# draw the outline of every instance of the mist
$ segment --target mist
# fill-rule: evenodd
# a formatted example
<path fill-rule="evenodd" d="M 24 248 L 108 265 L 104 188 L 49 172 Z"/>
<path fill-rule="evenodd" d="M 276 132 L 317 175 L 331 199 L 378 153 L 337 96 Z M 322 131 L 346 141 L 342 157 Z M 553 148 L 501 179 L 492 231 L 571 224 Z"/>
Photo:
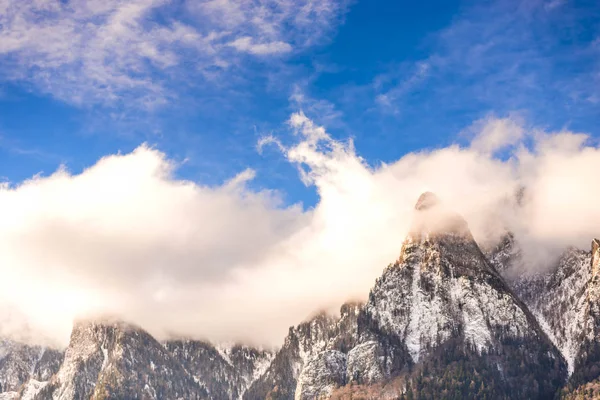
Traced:
<path fill-rule="evenodd" d="M 288 329 L 321 309 L 334 310 L 346 301 L 366 299 L 371 286 L 387 265 L 397 259 L 404 238 L 409 230 L 416 200 L 424 191 L 433 191 L 445 206 L 463 215 L 480 246 L 492 246 L 508 231 L 514 232 L 523 247 L 525 266 L 534 272 L 549 267 L 566 245 L 588 250 L 592 238 L 600 235 L 599 184 L 600 150 L 587 134 L 565 131 L 549 132 L 529 127 L 517 117 L 483 119 L 457 135 L 470 137 L 469 143 L 407 154 L 391 164 L 368 165 L 350 141 L 334 141 L 326 131 L 300 112 L 289 117 L 288 128 L 296 133 L 296 143 L 288 148 L 270 135 L 259 141 L 261 151 L 275 151 L 298 168 L 299 178 L 318 192 L 318 203 L 312 208 L 285 204 L 276 189 L 254 190 L 248 184 L 256 175 L 250 168 L 217 187 L 175 178 L 177 164 L 158 149 L 143 145 L 128 154 L 108 155 L 77 175 L 61 166 L 50 176 L 37 176 L 17 184 L 4 184 L 0 189 L 0 319 L 1 333 L 25 340 L 66 346 L 74 319 L 111 315 L 138 324 L 159 338 L 182 336 L 218 341 L 238 341 L 269 346 L 280 345 Z"/>

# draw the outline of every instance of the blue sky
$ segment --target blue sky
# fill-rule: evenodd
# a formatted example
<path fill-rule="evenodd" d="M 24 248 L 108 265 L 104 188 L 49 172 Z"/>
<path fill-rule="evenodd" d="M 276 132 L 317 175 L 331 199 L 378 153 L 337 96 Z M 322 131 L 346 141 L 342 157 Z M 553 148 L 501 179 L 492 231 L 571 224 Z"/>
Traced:
<path fill-rule="evenodd" d="M 257 143 L 264 135 L 274 135 L 287 144 L 296 139 L 286 123 L 292 113 L 301 110 L 338 140 L 353 138 L 358 153 L 371 165 L 394 161 L 409 152 L 468 142 L 467 128 L 481 117 L 519 115 L 529 126 L 552 130 L 566 129 L 588 133 L 597 139 L 600 114 L 600 5 L 593 1 L 436 1 L 404 2 L 380 0 L 366 1 L 213 0 L 209 1 L 41 1 L 33 3 L 8 0 L 0 3 L 0 152 L 0 177 L 14 184 L 39 173 L 49 175 L 62 164 L 75 173 L 94 164 L 100 157 L 119 152 L 128 153 L 145 141 L 181 163 L 177 176 L 203 184 L 218 185 L 249 167 L 256 171 L 255 187 L 277 189 L 284 193 L 286 203 L 316 204 L 315 189 L 303 185 L 296 170 L 274 146 L 257 151 Z"/>

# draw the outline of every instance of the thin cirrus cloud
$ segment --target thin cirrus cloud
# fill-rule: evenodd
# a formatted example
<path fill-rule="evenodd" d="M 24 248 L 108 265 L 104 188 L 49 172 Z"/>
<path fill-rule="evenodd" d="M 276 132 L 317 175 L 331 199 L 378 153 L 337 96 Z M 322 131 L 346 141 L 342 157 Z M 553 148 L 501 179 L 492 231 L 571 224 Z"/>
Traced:
<path fill-rule="evenodd" d="M 230 43 L 229 45 L 235 48 L 240 51 L 247 52 L 252 54 L 261 55 L 284 53 L 290 52 L 293 48 L 288 43 L 280 41 L 265 43 L 255 43 L 251 37 L 241 37 Z"/>
<path fill-rule="evenodd" d="M 600 152 L 584 133 L 542 131 L 530 127 L 515 117 L 483 119 L 468 130 L 473 136 L 470 146 L 455 146 L 407 154 L 393 163 L 371 167 L 358 155 L 351 142 L 338 142 L 301 112 L 292 115 L 288 125 L 298 135 L 295 143 L 287 148 L 275 136 L 261 139 L 261 151 L 280 151 L 287 161 L 298 167 L 303 182 L 316 188 L 320 199 L 313 209 L 283 205 L 276 191 L 252 189 L 247 183 L 254 178 L 254 171 L 246 170 L 221 185 L 207 186 L 179 179 L 173 173 L 178 166 L 158 150 L 143 145 L 129 154 L 108 155 L 78 175 L 61 168 L 50 176 L 38 176 L 16 185 L 2 184 L 0 195 L 0 272 L 4 278 L 0 301 L 3 334 L 23 334 L 25 323 L 38 341 L 43 337 L 57 344 L 65 344 L 74 318 L 112 315 L 139 324 L 159 337 L 184 336 L 222 341 L 236 340 L 271 345 L 280 343 L 289 327 L 323 308 L 334 309 L 344 301 L 362 299 L 384 267 L 398 257 L 401 243 L 411 224 L 415 201 L 423 191 L 434 191 L 448 207 L 464 215 L 477 241 L 490 246 L 509 229 L 523 242 L 527 268 L 547 268 L 559 249 L 572 244 L 587 250 L 591 239 L 599 234 L 597 222 L 600 218 L 595 171 L 600 170 Z M 515 191 L 526 187 L 524 199 L 517 205 Z M 500 151 L 508 152 L 499 158 L 494 155 Z"/>
<path fill-rule="evenodd" d="M 592 3 L 576 6 L 564 1 L 532 1 L 500 0 L 487 4 L 473 3 L 454 18 L 451 24 L 428 39 L 426 46 L 429 50 L 427 56 L 418 60 L 408 60 L 381 74 L 374 79 L 370 88 L 377 103 L 383 111 L 397 114 L 420 107 L 440 108 L 446 114 L 450 110 L 463 111 L 466 104 L 473 107 L 505 112 L 513 110 L 529 110 L 546 123 L 556 118 L 557 110 L 565 110 L 566 117 L 557 120 L 588 115 L 597 115 L 596 106 L 599 97 L 600 75 L 598 39 L 600 35 L 597 7 Z M 432 107 L 432 102 L 439 102 L 440 107 Z"/>
<path fill-rule="evenodd" d="M 0 71 L 0 78 L 28 82 L 36 89 L 75 104 L 113 104 L 127 98 L 144 107 L 154 107 L 165 103 L 177 93 L 169 86 L 187 78 L 213 80 L 216 73 L 226 73 L 243 65 L 243 53 L 254 57 L 279 56 L 303 49 L 327 39 L 328 34 L 336 25 L 345 12 L 345 3 L 330 0 L 315 2 L 311 0 L 296 1 L 270 0 L 255 1 L 237 0 L 215 0 L 195 2 L 176 2 L 168 0 L 113 0 L 71 1 L 51 0 L 31 1 L 6 0 L 0 3 L 0 58 L 5 66 Z"/>

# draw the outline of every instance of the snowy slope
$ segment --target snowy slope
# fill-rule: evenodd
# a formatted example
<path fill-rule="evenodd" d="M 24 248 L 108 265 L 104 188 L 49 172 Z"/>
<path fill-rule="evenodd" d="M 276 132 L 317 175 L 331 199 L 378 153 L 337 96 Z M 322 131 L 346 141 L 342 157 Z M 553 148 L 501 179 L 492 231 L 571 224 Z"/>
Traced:
<path fill-rule="evenodd" d="M 62 352 L 52 349 L 40 346 L 33 346 L 7 339 L 0 340 L 0 392 L 17 392 L 24 383 L 31 379 L 38 381 L 47 381 L 58 369 L 63 357 Z"/>
<path fill-rule="evenodd" d="M 594 368 L 600 361 L 600 313 L 598 309 L 600 302 L 600 277 L 598 277 L 600 258 L 600 242 L 596 239 L 592 241 L 591 251 L 572 248 L 566 249 L 556 263 L 542 272 L 531 273 L 520 267 L 520 245 L 514 235 L 507 235 L 503 246 L 496 249 L 490 255 L 491 260 L 502 260 L 497 265 L 512 289 L 534 314 L 540 325 L 563 355 L 567 362 L 571 381 L 588 382 L 600 376 L 600 366 Z"/>

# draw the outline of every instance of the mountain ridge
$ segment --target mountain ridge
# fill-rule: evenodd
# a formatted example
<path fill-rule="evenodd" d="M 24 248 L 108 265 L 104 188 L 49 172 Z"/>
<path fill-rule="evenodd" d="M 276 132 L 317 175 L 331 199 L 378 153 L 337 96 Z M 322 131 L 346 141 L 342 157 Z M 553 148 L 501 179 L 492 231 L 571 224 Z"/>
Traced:
<path fill-rule="evenodd" d="M 341 306 L 339 316 L 320 312 L 289 330 L 282 346 L 274 353 L 242 345 L 217 346 L 205 341 L 176 339 L 159 342 L 141 328 L 122 321 L 80 321 L 75 324 L 69 346 L 43 375 L 8 373 L 15 384 L 0 399 L 158 398 L 223 399 L 286 399 L 349 398 L 357 394 L 382 398 L 450 398 L 547 399 L 592 390 L 600 373 L 600 241 L 593 239 L 590 252 L 569 248 L 548 272 L 530 275 L 514 273 L 522 254 L 516 235 L 508 233 L 494 249 L 483 252 L 473 237 L 464 218 L 446 208 L 435 194 L 426 192 L 416 201 L 413 221 L 397 259 L 386 267 L 370 291 L 366 302 L 349 302 Z M 27 359 L 27 347 L 13 357 Z M 0 385 L 2 381 L 2 362 L 0 358 Z"/>

